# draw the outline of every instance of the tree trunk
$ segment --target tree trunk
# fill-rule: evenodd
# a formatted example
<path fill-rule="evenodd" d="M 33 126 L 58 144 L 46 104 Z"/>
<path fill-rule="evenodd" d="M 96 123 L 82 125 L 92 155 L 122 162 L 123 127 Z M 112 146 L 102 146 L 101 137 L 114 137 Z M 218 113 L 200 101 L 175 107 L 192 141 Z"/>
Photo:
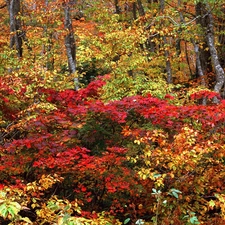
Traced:
<path fill-rule="evenodd" d="M 136 20 L 137 18 L 137 11 L 136 13 L 137 7 L 136 2 L 133 2 L 132 7 L 133 19 Z"/>
<path fill-rule="evenodd" d="M 194 42 L 196 41 L 192 40 L 193 46 L 194 44 L 194 49 L 196 57 L 196 67 L 201 80 L 201 84 L 202 86 L 206 86 L 206 84 L 203 71 L 202 69 L 200 57 L 199 50 L 199 45 Z M 202 102 L 203 105 L 206 105 L 207 101 L 207 98 L 203 97 Z"/>
<path fill-rule="evenodd" d="M 212 72 L 212 65 L 210 57 L 211 57 L 209 50 L 207 50 L 208 48 L 206 36 L 203 40 L 203 43 L 202 48 L 199 49 L 199 58 L 200 60 L 203 73 L 204 74 L 206 74 Z M 203 33 L 205 33 L 207 29 L 207 18 L 206 16 L 207 12 L 205 8 L 205 4 L 201 2 L 198 2 L 195 7 L 197 20 L 196 18 L 196 23 L 200 25 L 203 30 Z M 198 70 L 196 67 L 196 74 L 198 78 L 200 75 Z M 196 64 L 197 66 L 197 61 Z"/>
<path fill-rule="evenodd" d="M 114 0 L 115 9 L 115 13 L 118 14 L 122 13 L 121 12 L 121 7 L 120 9 L 118 0 Z"/>
<path fill-rule="evenodd" d="M 22 57 L 23 50 L 22 47 L 22 38 L 24 34 L 21 28 L 21 22 L 19 18 L 17 18 L 19 14 L 20 10 L 20 0 L 8 0 L 7 3 L 9 13 L 10 27 L 10 34 L 11 32 L 10 39 L 10 47 L 12 50 L 15 45 L 18 57 Z"/>
<path fill-rule="evenodd" d="M 219 43 L 218 50 L 219 59 L 222 67 L 225 68 L 225 31 L 224 33 L 225 29 L 225 7 L 223 7 L 222 9 L 221 7 L 222 15 L 218 18 L 217 25 L 217 29 L 219 33 L 218 40 Z"/>
<path fill-rule="evenodd" d="M 165 55 L 166 63 L 167 82 L 170 84 L 173 83 L 172 72 L 171 63 L 169 58 L 169 54 L 170 55 L 168 50 L 166 48 L 164 52 Z M 160 7 L 160 11 L 163 15 L 164 11 L 165 5 L 165 0 L 160 0 L 160 4 L 159 9 Z M 168 44 L 166 36 L 163 36 L 163 42 L 164 46 L 167 46 Z"/>
<path fill-rule="evenodd" d="M 44 24 L 43 27 L 43 35 L 46 37 L 47 43 L 44 43 L 42 47 L 42 54 L 47 56 L 46 57 L 45 68 L 48 70 L 53 70 L 54 68 L 54 58 L 52 56 L 52 52 L 51 54 L 53 44 L 52 37 L 53 39 L 53 34 L 49 33 L 48 28 L 48 24 Z M 49 2 L 49 0 L 45 0 L 45 7 L 44 12 L 46 13 L 48 8 Z"/>
<path fill-rule="evenodd" d="M 163 12 L 165 8 L 165 0 L 160 0 L 160 3 L 159 8 L 162 13 L 163 13 Z"/>
<path fill-rule="evenodd" d="M 76 46 L 74 34 L 72 24 L 70 13 L 70 8 L 72 4 L 73 3 L 67 3 L 64 7 L 65 14 L 65 18 L 64 25 L 67 31 L 67 34 L 65 38 L 65 44 L 67 55 L 68 63 L 70 74 L 71 74 L 75 75 L 76 69 Z M 78 90 L 79 88 L 79 78 L 75 78 L 74 83 L 75 81 L 75 89 Z"/>
<path fill-rule="evenodd" d="M 182 24 L 184 24 L 185 20 L 184 22 L 184 18 L 183 15 L 181 11 L 179 11 L 180 23 L 179 29 L 178 30 L 178 34 L 179 34 L 177 39 L 176 40 L 176 52 L 178 57 L 180 56 L 181 52 L 181 40 L 179 36 L 182 31 Z M 181 0 L 178 0 L 178 8 L 179 8 L 183 7 L 181 5 Z"/>
<path fill-rule="evenodd" d="M 211 13 L 211 10 L 207 4 L 207 14 L 208 22 L 206 38 L 210 53 L 212 62 L 216 75 L 216 83 L 214 87 L 214 91 L 218 93 L 220 93 L 225 81 L 225 74 L 223 69 L 221 65 L 220 64 L 219 59 L 215 45 L 214 28 L 213 17 Z M 217 99 L 216 102 L 218 102 Z"/>
<path fill-rule="evenodd" d="M 199 45 L 193 40 L 192 39 L 193 46 L 194 44 L 194 49 L 196 57 L 196 67 L 199 75 L 201 79 L 201 83 L 204 87 L 206 85 L 204 77 L 204 73 L 202 67 L 200 58 Z"/>
<path fill-rule="evenodd" d="M 145 14 L 144 8 L 142 4 L 141 0 L 137 0 L 138 10 L 140 16 L 144 16 Z"/>

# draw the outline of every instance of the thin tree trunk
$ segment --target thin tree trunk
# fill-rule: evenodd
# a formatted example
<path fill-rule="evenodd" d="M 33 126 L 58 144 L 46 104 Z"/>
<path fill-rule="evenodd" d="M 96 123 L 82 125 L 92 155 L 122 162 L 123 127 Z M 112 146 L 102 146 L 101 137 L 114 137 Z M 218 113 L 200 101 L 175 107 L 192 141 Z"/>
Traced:
<path fill-rule="evenodd" d="M 42 46 L 42 54 L 46 56 L 45 68 L 48 70 L 53 70 L 54 68 L 54 60 L 52 56 L 51 58 L 51 52 L 53 44 L 52 39 L 53 34 L 49 34 L 48 29 L 48 24 L 46 23 L 43 27 L 43 35 L 46 37 L 47 43 L 44 43 Z M 49 4 L 49 0 L 45 0 L 45 6 L 44 13 L 47 13 L 48 6 Z"/>
<path fill-rule="evenodd" d="M 212 63 L 210 57 L 211 57 L 210 52 L 206 49 L 208 49 L 207 40 L 205 36 L 203 39 L 203 44 L 202 48 L 199 49 L 199 55 L 203 72 L 205 74 L 212 72 Z M 197 20 L 196 18 L 197 25 L 198 23 L 206 34 L 207 31 L 207 27 L 208 23 L 207 18 L 207 11 L 203 2 L 198 2 L 195 7 L 196 14 Z M 196 74 L 198 76 L 199 76 L 198 71 L 197 69 Z"/>
<path fill-rule="evenodd" d="M 169 57 L 170 54 L 168 50 L 166 48 L 164 55 L 165 53 L 166 65 L 167 81 L 169 84 L 173 83 L 172 73 L 171 64 Z M 165 5 L 165 0 L 160 0 L 160 11 L 163 15 L 164 11 Z M 166 36 L 163 36 L 163 42 L 164 46 L 167 46 L 168 44 Z"/>
<path fill-rule="evenodd" d="M 165 0 L 160 0 L 160 3 L 159 8 L 162 13 L 163 13 L 163 12 L 165 8 Z"/>
<path fill-rule="evenodd" d="M 137 7 L 136 2 L 133 2 L 132 6 L 133 18 L 135 21 L 137 18 L 137 11 L 136 13 Z"/>
<path fill-rule="evenodd" d="M 199 46 L 200 45 L 196 44 L 194 40 L 192 40 L 193 46 L 194 44 L 194 49 L 196 56 L 196 67 L 201 80 L 201 84 L 202 86 L 206 86 L 206 84 L 204 76 L 204 72 L 203 72 L 200 59 Z M 204 105 L 206 105 L 207 101 L 208 100 L 204 97 L 203 96 L 202 103 Z"/>
<path fill-rule="evenodd" d="M 185 56 L 188 66 L 190 73 L 190 77 L 192 78 L 193 76 L 192 71 L 190 65 L 188 54 L 187 47 L 187 43 L 185 40 Z M 179 35 L 182 31 L 182 26 L 185 22 L 183 14 L 180 9 L 179 11 L 180 23 L 180 27 L 178 31 Z M 181 40 L 179 36 L 178 39 L 176 41 L 176 46 L 177 56 L 180 56 L 181 52 Z M 182 1 L 180 0 L 178 0 L 177 5 L 178 3 L 178 8 L 182 8 Z"/>
<path fill-rule="evenodd" d="M 214 25 L 217 25 L 217 29 L 219 33 L 218 38 L 219 45 L 218 48 L 218 52 L 220 63 L 223 68 L 225 68 L 225 31 L 224 33 L 225 29 L 225 7 L 223 7 L 222 9 L 221 7 L 222 15 L 218 18 L 218 22 Z"/>
<path fill-rule="evenodd" d="M 145 14 L 144 8 L 142 4 L 141 0 L 137 0 L 138 7 L 138 11 L 140 16 L 144 16 Z"/>
<path fill-rule="evenodd" d="M 166 65 L 167 79 L 167 83 L 171 84 L 173 83 L 172 74 L 171 63 L 169 57 L 169 51 L 167 50 L 165 50 Z M 167 41 L 166 37 L 164 35 L 163 37 L 163 41 L 165 46 L 168 44 Z"/>
<path fill-rule="evenodd" d="M 68 32 L 65 38 L 65 44 L 67 55 L 68 63 L 70 74 L 71 74 L 75 75 L 76 69 L 76 46 L 74 34 L 72 24 L 70 13 L 70 6 L 68 2 L 64 7 L 65 14 L 65 18 L 64 25 Z M 75 89 L 78 90 L 79 88 L 79 79 L 78 77 L 74 79 L 75 85 Z"/>
<path fill-rule="evenodd" d="M 215 45 L 214 28 L 213 17 L 211 13 L 211 11 L 208 5 L 207 4 L 208 13 L 207 18 L 208 16 L 208 27 L 206 36 L 207 42 L 209 49 L 213 66 L 216 74 L 216 83 L 214 87 L 214 91 L 218 93 L 220 93 L 225 81 L 225 74 L 223 69 L 221 65 L 220 64 L 219 59 Z M 215 102 L 218 103 L 218 99 L 215 99 Z"/>
<path fill-rule="evenodd" d="M 114 0 L 115 9 L 115 13 L 118 14 L 122 13 L 121 12 L 121 7 L 120 9 L 118 0 Z"/>
<path fill-rule="evenodd" d="M 21 28 L 21 21 L 16 17 L 19 15 L 20 9 L 20 0 L 8 0 L 7 3 L 9 13 L 10 27 L 10 34 L 11 32 L 10 41 L 10 48 L 13 49 L 14 45 L 17 51 L 17 55 L 18 57 L 22 57 L 23 50 L 22 47 L 22 42 L 23 32 Z"/>
<path fill-rule="evenodd" d="M 184 19 L 183 15 L 181 11 L 179 11 L 180 23 L 180 25 L 178 30 L 178 34 L 179 34 L 177 39 L 176 42 L 176 48 L 177 56 L 179 57 L 181 53 L 181 40 L 179 36 L 182 31 L 182 24 L 184 24 Z M 178 0 L 178 8 L 181 8 L 181 0 Z"/>
<path fill-rule="evenodd" d="M 194 42 L 196 41 L 192 40 L 193 46 L 194 44 L 194 49 L 196 57 L 196 65 L 198 73 L 201 79 L 201 83 L 204 87 L 206 85 L 204 77 L 204 73 L 201 65 L 200 54 L 199 49 L 199 45 L 196 43 Z"/>
<path fill-rule="evenodd" d="M 193 74 L 191 68 L 189 58 L 187 47 L 187 43 L 185 40 L 185 56 L 188 66 L 190 73 L 191 78 L 193 78 Z"/>

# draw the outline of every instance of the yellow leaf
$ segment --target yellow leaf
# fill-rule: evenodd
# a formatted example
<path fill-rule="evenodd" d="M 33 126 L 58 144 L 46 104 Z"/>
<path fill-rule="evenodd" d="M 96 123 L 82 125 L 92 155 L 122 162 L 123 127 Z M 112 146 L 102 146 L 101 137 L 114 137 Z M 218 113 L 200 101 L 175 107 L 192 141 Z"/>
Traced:
<path fill-rule="evenodd" d="M 63 217 L 59 217 L 57 224 L 58 225 L 62 225 L 63 223 Z"/>
<path fill-rule="evenodd" d="M 140 145 L 140 141 L 138 140 L 134 140 L 134 143 L 138 144 L 139 145 Z"/>
<path fill-rule="evenodd" d="M 216 204 L 215 205 L 215 201 L 211 200 L 208 202 L 208 207 L 209 205 L 210 209 L 213 209 Z"/>

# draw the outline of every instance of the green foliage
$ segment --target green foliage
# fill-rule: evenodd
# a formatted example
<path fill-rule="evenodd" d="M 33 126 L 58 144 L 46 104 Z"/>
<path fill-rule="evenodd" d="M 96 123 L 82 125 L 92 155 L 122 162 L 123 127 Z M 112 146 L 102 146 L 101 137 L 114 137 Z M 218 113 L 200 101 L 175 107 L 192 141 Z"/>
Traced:
<path fill-rule="evenodd" d="M 1 190 L 0 193 L 0 217 L 4 218 L 2 219 L 7 219 L 11 221 L 13 221 L 12 223 L 8 223 L 10 224 L 14 224 L 14 222 L 17 223 L 19 221 L 23 221 L 27 223 L 28 224 L 32 224 L 32 223 L 28 217 L 23 217 L 18 213 L 22 210 L 23 206 L 17 202 L 16 203 L 15 199 L 17 196 L 10 195 L 10 189 L 8 187 L 8 190 Z M 10 196 L 10 199 L 9 197 Z"/>
<path fill-rule="evenodd" d="M 137 95 L 137 94 L 145 96 L 145 95 L 150 94 L 155 97 L 161 98 L 162 99 L 164 98 L 166 94 L 171 94 L 172 91 L 174 86 L 172 85 L 167 84 L 165 80 L 160 78 L 152 79 L 151 79 L 144 75 L 138 75 L 134 77 L 132 77 L 128 75 L 124 75 L 117 78 L 113 78 L 109 79 L 102 89 L 101 98 L 105 101 L 115 100 L 119 100 L 125 97 Z"/>

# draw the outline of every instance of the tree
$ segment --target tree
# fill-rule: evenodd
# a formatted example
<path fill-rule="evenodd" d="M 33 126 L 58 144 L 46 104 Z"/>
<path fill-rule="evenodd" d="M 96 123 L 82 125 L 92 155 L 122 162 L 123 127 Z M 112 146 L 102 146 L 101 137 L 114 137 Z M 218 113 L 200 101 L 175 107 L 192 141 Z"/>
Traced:
<path fill-rule="evenodd" d="M 219 59 L 215 45 L 214 27 L 213 20 L 213 16 L 212 16 L 210 7 L 207 3 L 206 5 L 208 16 L 208 23 L 207 36 L 206 34 L 207 40 L 207 44 L 208 44 L 211 57 L 211 58 L 216 75 L 216 83 L 214 87 L 214 90 L 219 93 L 221 90 L 224 84 L 225 80 L 225 76 L 224 71 L 220 64 Z"/>
<path fill-rule="evenodd" d="M 67 55 L 68 61 L 69 70 L 71 74 L 75 74 L 76 70 L 76 45 L 74 35 L 71 18 L 70 12 L 70 8 L 76 3 L 73 1 L 69 1 L 71 2 L 65 3 L 64 8 L 65 16 L 65 20 L 64 25 L 67 30 L 68 33 L 65 38 L 65 43 Z M 75 78 L 75 89 L 78 90 L 79 86 L 79 82 L 78 78 Z"/>
<path fill-rule="evenodd" d="M 21 28 L 21 22 L 19 18 L 19 14 L 21 10 L 20 7 L 20 0 L 9 0 L 8 2 L 7 0 L 7 5 L 9 13 L 10 25 L 10 30 L 11 34 L 10 41 L 10 48 L 13 48 L 14 45 L 16 48 L 17 53 L 18 57 L 22 57 L 22 42 L 24 34 Z"/>
<path fill-rule="evenodd" d="M 204 35 L 203 41 L 203 45 L 199 50 L 199 58 L 201 65 L 203 74 L 206 74 L 212 72 L 212 67 L 210 57 L 210 53 L 207 47 L 207 42 L 206 37 L 204 34 L 206 34 L 207 30 L 208 23 L 207 18 L 207 13 L 205 9 L 205 4 L 198 1 L 195 7 L 196 13 L 196 23 L 199 24 L 200 24 L 200 26 L 203 30 L 203 35 Z M 197 66 L 197 73 L 200 77 L 201 72 Z"/>

